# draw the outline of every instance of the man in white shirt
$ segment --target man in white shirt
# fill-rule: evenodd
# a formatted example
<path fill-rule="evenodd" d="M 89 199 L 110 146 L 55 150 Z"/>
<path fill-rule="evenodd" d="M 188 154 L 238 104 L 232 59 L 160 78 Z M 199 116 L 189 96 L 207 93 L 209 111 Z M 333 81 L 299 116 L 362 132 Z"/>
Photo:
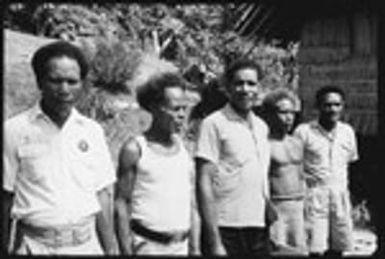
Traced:
<path fill-rule="evenodd" d="M 340 120 L 344 106 L 345 96 L 344 92 L 340 88 L 333 86 L 327 86 L 318 90 L 316 94 L 316 102 L 319 113 L 318 119 L 298 126 L 294 133 L 304 142 L 304 172 L 306 184 L 308 189 L 305 204 L 306 219 L 309 227 L 309 251 L 310 255 L 320 255 L 327 252 L 331 255 L 337 256 L 341 256 L 344 251 L 352 249 L 352 233 L 353 227 L 351 215 L 351 207 L 350 196 L 348 188 L 348 169 L 349 163 L 358 160 L 358 155 L 356 139 L 353 128 Z"/>
<path fill-rule="evenodd" d="M 41 98 L 35 106 L 7 120 L 4 126 L 4 149 L 3 196 L 4 207 L 3 214 L 3 230 L 8 237 L 10 218 L 13 223 L 9 253 L 32 255 L 40 254 L 47 255 L 113 254 L 117 252 L 117 244 L 113 229 L 111 203 L 112 185 L 115 180 L 114 170 L 102 128 L 94 121 L 78 113 L 74 107 L 88 69 L 87 62 L 80 49 L 70 43 L 58 41 L 44 46 L 37 50 L 32 59 L 32 65 L 41 94 Z M 9 238 L 4 238 L 5 244 Z"/>
<path fill-rule="evenodd" d="M 203 120 L 198 137 L 196 150 L 197 170 L 197 188 L 198 206 L 202 221 L 202 241 L 207 247 L 202 252 L 215 255 L 253 255 L 261 258 L 268 255 L 268 233 L 265 223 L 265 208 L 268 195 L 268 170 L 270 159 L 267 125 L 258 117 L 251 110 L 260 88 L 261 68 L 251 60 L 243 59 L 234 62 L 225 70 L 225 79 L 229 100 L 225 107 L 213 113 Z"/>

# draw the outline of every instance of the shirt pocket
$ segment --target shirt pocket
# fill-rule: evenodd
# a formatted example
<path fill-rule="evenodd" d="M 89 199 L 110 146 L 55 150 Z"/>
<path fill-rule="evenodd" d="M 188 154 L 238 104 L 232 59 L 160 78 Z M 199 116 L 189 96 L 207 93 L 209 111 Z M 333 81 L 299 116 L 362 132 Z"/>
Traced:
<path fill-rule="evenodd" d="M 229 195 L 233 195 L 239 187 L 241 183 L 242 175 L 242 163 L 234 159 L 231 160 L 221 161 L 218 166 L 218 170 L 214 178 L 214 189 L 218 197 L 224 197 Z"/>
<path fill-rule="evenodd" d="M 346 143 L 342 142 L 343 143 L 337 143 L 338 145 L 337 154 L 338 162 L 342 164 L 345 164 L 353 160 L 354 154 L 353 148 L 351 144 L 347 142 Z"/>
<path fill-rule="evenodd" d="M 222 137 L 221 142 L 221 162 L 220 166 L 222 166 L 226 169 L 233 169 L 234 167 L 238 167 L 243 164 L 253 156 L 257 156 L 257 150 L 255 150 L 253 141 L 251 138 L 249 139 L 245 136 L 234 136 L 228 133 Z"/>
<path fill-rule="evenodd" d="M 99 163 L 93 151 L 92 150 L 82 151 L 78 150 L 74 150 L 70 160 L 73 167 L 72 170 L 72 177 L 77 185 L 82 189 L 87 191 L 91 191 L 95 190 L 95 184 L 97 175 L 95 174 L 101 170 L 97 168 L 100 167 Z"/>
<path fill-rule="evenodd" d="M 309 143 L 307 147 L 306 148 L 305 156 L 305 160 L 312 164 L 313 165 L 318 165 L 322 164 L 323 160 L 327 159 L 329 155 L 329 152 L 330 144 L 326 142 L 320 142 L 322 143 L 316 142 L 312 142 L 314 143 Z"/>
<path fill-rule="evenodd" d="M 327 215 L 329 208 L 329 198 L 328 190 L 324 187 L 315 187 L 317 188 L 312 188 L 308 190 L 308 192 L 306 202 L 306 209 L 307 213 L 309 216 L 318 217 L 324 217 Z"/>
<path fill-rule="evenodd" d="M 49 167 L 50 169 L 49 160 L 50 162 L 49 156 L 48 147 L 42 144 L 30 144 L 19 147 L 18 153 L 20 160 L 21 171 L 22 175 L 29 179 L 33 181 L 40 181 L 46 178 L 50 172 Z"/>

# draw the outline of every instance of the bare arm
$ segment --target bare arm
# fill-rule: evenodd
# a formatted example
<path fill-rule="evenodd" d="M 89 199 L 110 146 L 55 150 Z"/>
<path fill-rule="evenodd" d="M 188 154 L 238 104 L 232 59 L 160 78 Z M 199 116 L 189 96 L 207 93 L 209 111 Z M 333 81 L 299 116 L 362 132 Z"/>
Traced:
<path fill-rule="evenodd" d="M 111 185 L 98 191 L 97 195 L 101 206 L 101 211 L 97 214 L 96 219 L 97 232 L 102 246 L 106 254 L 111 255 L 118 255 L 119 251 L 116 238 L 114 231 L 113 215 L 112 202 L 113 186 Z"/>
<path fill-rule="evenodd" d="M 116 230 L 117 230 L 118 241 L 123 254 L 132 254 L 131 243 L 131 238 L 130 229 L 129 225 L 131 217 L 131 203 L 132 193 L 135 181 L 136 175 L 136 164 L 139 159 L 140 155 L 140 149 L 135 140 L 130 139 L 123 146 L 121 150 L 119 155 L 118 168 L 118 179 L 116 188 L 115 207 L 115 213 L 117 226 Z"/>
<path fill-rule="evenodd" d="M 222 244 L 218 227 L 217 222 L 217 215 L 213 192 L 212 188 L 211 175 L 216 172 L 217 168 L 214 164 L 208 161 L 203 159 L 197 158 L 197 185 L 196 189 L 197 192 L 198 210 L 201 217 L 202 231 L 202 242 L 206 242 L 208 250 L 207 252 L 211 255 L 225 255 L 226 253 L 224 249 Z"/>
<path fill-rule="evenodd" d="M 192 172 L 192 186 L 191 190 L 192 194 L 191 203 L 191 228 L 189 238 L 189 255 L 200 255 L 199 246 L 200 223 L 199 217 L 197 209 L 196 193 L 195 188 L 195 172 L 196 171 Z"/>
<path fill-rule="evenodd" d="M 10 236 L 10 219 L 11 221 L 10 212 L 13 201 L 13 194 L 9 192 L 3 190 L 2 193 L 3 208 L 2 209 L 2 229 L 3 233 L 2 242 L 2 251 L 6 254 L 8 253 L 8 249 Z"/>

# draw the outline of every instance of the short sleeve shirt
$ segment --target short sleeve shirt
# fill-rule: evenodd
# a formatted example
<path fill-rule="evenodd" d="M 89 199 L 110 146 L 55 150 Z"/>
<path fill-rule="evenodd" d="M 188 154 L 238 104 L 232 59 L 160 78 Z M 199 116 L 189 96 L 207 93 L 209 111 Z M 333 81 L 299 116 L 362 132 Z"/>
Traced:
<path fill-rule="evenodd" d="M 204 159 L 214 164 L 218 168 L 217 173 L 213 176 L 213 186 L 219 218 L 219 226 L 233 226 L 237 227 L 248 226 L 259 226 L 263 227 L 265 223 L 264 215 L 265 199 L 268 194 L 268 181 L 267 176 L 270 158 L 270 148 L 268 140 L 268 127 L 261 119 L 251 113 L 246 120 L 238 115 L 228 103 L 224 108 L 215 112 L 203 120 L 198 137 L 195 157 Z"/>
<path fill-rule="evenodd" d="M 357 142 L 354 131 L 351 126 L 343 122 L 338 122 L 335 129 L 330 132 L 325 131 L 320 124 L 316 121 L 311 122 L 302 124 L 297 127 L 294 134 L 300 138 L 304 144 L 304 171 L 307 182 L 320 183 L 324 183 L 336 185 L 343 187 L 347 187 L 348 181 L 348 163 L 358 160 Z"/>
<path fill-rule="evenodd" d="M 3 189 L 10 192 L 14 193 L 14 201 L 11 213 L 13 217 L 22 218 L 28 222 L 35 224 L 50 225 L 67 224 L 91 215 L 100 210 L 100 206 L 97 197 L 97 192 L 115 182 L 115 172 L 102 127 L 94 121 L 82 115 L 73 109 L 64 125 L 60 130 L 43 112 L 38 104 L 32 108 L 6 121 L 4 128 L 4 160 Z"/>

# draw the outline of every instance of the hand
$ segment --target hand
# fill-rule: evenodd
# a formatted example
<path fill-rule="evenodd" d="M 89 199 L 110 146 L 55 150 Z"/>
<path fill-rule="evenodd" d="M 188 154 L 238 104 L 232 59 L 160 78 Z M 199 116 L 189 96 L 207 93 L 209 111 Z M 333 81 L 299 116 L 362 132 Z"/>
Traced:
<path fill-rule="evenodd" d="M 121 250 L 122 248 L 122 254 L 125 255 L 133 255 L 131 244 L 133 244 L 130 242 L 132 242 L 130 238 L 128 241 L 123 244 L 122 245 Z"/>
<path fill-rule="evenodd" d="M 201 254 L 199 247 L 194 246 L 190 246 L 189 249 L 189 253 L 187 253 L 191 256 L 200 256 Z"/>
<path fill-rule="evenodd" d="M 226 256 L 227 254 L 225 249 L 222 243 L 220 242 L 219 244 L 215 245 L 215 247 L 213 249 L 212 254 L 215 256 Z"/>
<path fill-rule="evenodd" d="M 106 250 L 106 255 L 120 255 L 120 251 L 118 247 L 116 246 L 114 247 L 112 247 Z"/>
<path fill-rule="evenodd" d="M 120 255 L 120 251 L 119 246 L 117 242 L 117 240 L 112 241 L 112 239 L 107 245 L 104 250 L 105 250 L 105 254 L 108 255 Z"/>

